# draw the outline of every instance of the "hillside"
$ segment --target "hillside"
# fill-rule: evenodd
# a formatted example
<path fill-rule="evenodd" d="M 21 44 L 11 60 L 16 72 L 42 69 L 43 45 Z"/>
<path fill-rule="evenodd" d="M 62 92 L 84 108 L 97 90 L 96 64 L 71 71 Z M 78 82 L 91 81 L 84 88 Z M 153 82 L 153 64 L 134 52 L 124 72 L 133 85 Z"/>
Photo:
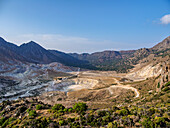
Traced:
<path fill-rule="evenodd" d="M 169 123 L 170 119 L 169 115 L 170 79 L 170 60 L 169 37 L 152 48 L 142 48 L 137 50 L 123 51 L 107 51 L 90 54 L 86 53 L 82 54 L 68 54 L 54 50 L 47 50 L 42 47 L 33 41 L 19 46 L 9 43 L 2 39 L 0 42 L 1 47 L 0 56 L 0 127 L 20 127 L 53 128 L 60 127 L 58 128 L 69 127 L 73 128 L 88 127 L 105 127 L 109 128 L 116 127 L 120 128 L 125 127 L 170 127 Z M 84 70 L 79 72 L 79 68 L 70 67 L 64 65 L 71 65 L 81 67 L 88 66 L 89 62 L 95 67 L 101 70 L 115 70 L 119 72 L 124 72 L 128 71 L 128 73 L 118 73 L 114 71 Z"/>
<path fill-rule="evenodd" d="M 138 64 L 145 58 L 152 54 L 156 57 L 162 56 L 163 57 L 169 55 L 170 51 L 170 37 L 168 37 L 153 47 L 151 48 L 142 48 L 137 50 L 119 51 L 110 51 L 96 52 L 91 54 L 85 53 L 82 54 L 72 53 L 69 54 L 55 50 L 48 50 L 44 48 L 35 42 L 31 41 L 27 43 L 25 43 L 20 46 L 18 46 L 12 43 L 7 42 L 2 38 L 0 38 L 0 42 L 1 56 L 0 54 L 1 63 L 6 62 L 4 63 L 9 63 L 10 60 L 15 62 L 10 62 L 12 63 L 16 62 L 42 64 L 48 64 L 54 62 L 58 62 L 68 66 L 78 67 L 86 69 L 98 70 L 107 71 L 128 72 L 131 69 L 137 64 Z"/>
<path fill-rule="evenodd" d="M 82 89 L 80 90 L 67 92 L 53 91 L 48 92 L 36 97 L 21 98 L 17 100 L 9 101 L 3 101 L 0 105 L 0 126 L 5 128 L 6 127 L 25 127 L 48 128 L 56 128 L 69 127 L 73 128 L 88 127 L 102 127 L 109 128 L 116 127 L 120 128 L 125 127 L 131 128 L 129 127 L 169 127 L 169 120 L 170 122 L 169 113 L 169 94 L 170 86 L 169 77 L 164 77 L 163 83 L 159 81 L 162 80 L 162 76 L 170 73 L 170 64 L 165 64 L 157 68 L 162 68 L 162 75 L 156 75 L 140 81 L 134 81 L 126 79 L 120 73 L 118 78 L 118 74 L 117 73 L 115 78 L 112 73 L 102 72 L 93 72 L 89 75 L 85 77 L 86 73 L 90 73 L 90 72 L 84 72 L 79 76 L 77 84 L 83 84 L 80 80 L 81 79 L 85 78 L 84 84 L 90 85 L 90 83 L 86 81 L 89 76 L 97 78 L 99 82 L 88 80 L 94 84 L 101 84 L 101 82 L 106 86 L 98 88 Z M 138 89 L 139 95 L 135 94 L 133 90 L 125 89 L 125 87 L 131 87 Z M 141 69 L 140 75 L 143 71 Z M 123 77 L 120 80 L 119 77 Z M 69 83 L 66 80 L 65 83 Z M 107 73 L 107 78 L 105 73 Z M 124 87 L 122 89 L 119 87 Z"/>
<path fill-rule="evenodd" d="M 70 53 L 70 55 L 81 60 L 85 60 L 90 62 L 89 63 L 96 67 L 100 70 L 111 70 L 121 72 L 126 72 L 130 70 L 128 69 L 131 69 L 142 60 L 145 58 L 146 58 L 151 54 L 152 54 L 156 57 L 160 56 L 164 57 L 168 55 L 169 57 L 170 49 L 170 36 L 151 48 L 142 48 L 137 50 L 121 51 L 108 51 L 98 52 L 90 54 L 86 53 L 80 54 L 74 53 Z"/>
<path fill-rule="evenodd" d="M 58 50 L 48 50 L 44 48 L 35 42 L 33 41 L 31 41 L 27 43 L 21 44 L 23 45 L 18 46 L 12 43 L 10 43 L 6 41 L 2 38 L 0 38 L 0 59 L 1 63 L 7 64 L 11 63 L 12 64 L 16 62 L 27 63 L 44 64 L 48 64 L 53 62 L 57 62 L 70 66 L 85 68 L 94 69 L 96 68 L 92 66 L 86 61 L 79 60 L 65 53 L 57 51 Z"/>

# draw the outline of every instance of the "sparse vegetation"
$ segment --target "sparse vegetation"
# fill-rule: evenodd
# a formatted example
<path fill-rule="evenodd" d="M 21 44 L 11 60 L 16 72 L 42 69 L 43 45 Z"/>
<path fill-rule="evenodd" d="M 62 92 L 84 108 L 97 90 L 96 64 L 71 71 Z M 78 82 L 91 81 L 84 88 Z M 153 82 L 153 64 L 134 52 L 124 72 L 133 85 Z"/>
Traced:
<path fill-rule="evenodd" d="M 35 110 L 31 110 L 27 113 L 29 113 L 29 116 L 35 117 L 36 115 L 36 111 Z"/>
<path fill-rule="evenodd" d="M 88 107 L 85 103 L 78 102 L 80 103 L 75 103 L 74 107 L 73 105 L 73 110 L 78 113 L 82 113 L 86 111 Z"/>
<path fill-rule="evenodd" d="M 65 107 L 61 104 L 57 104 L 53 106 L 52 109 L 53 110 L 64 110 Z"/>
<path fill-rule="evenodd" d="M 10 111 L 10 110 L 6 112 L 6 116 L 10 118 L 7 118 L 1 115 L 0 118 L 0 125 L 2 128 L 7 127 L 28 127 L 33 126 L 38 128 L 55 127 L 63 126 L 66 127 L 76 127 L 76 128 L 85 126 L 90 127 L 101 127 L 114 128 L 119 127 L 117 128 L 124 127 L 169 127 L 169 118 L 168 111 L 169 113 L 168 105 L 166 102 L 158 103 L 154 105 L 153 104 L 147 105 L 148 104 L 137 105 L 133 105 L 129 106 L 125 105 L 120 107 L 121 106 L 113 106 L 104 110 L 98 109 L 92 110 L 94 109 L 87 109 L 88 107 L 86 103 L 79 102 L 74 104 L 72 108 L 67 108 L 61 104 L 55 104 L 54 106 L 50 107 L 44 107 L 42 111 L 42 109 L 43 103 L 35 103 L 37 102 L 31 103 L 31 100 L 30 103 L 24 105 L 24 108 L 22 105 L 24 104 L 17 103 L 21 105 L 18 105 L 14 110 Z M 23 115 L 21 119 L 17 119 L 17 115 L 15 116 L 12 114 L 19 108 L 23 110 L 19 113 Z M 5 109 L 7 105 L 2 103 L 0 105 L 2 108 L 1 112 L 6 110 Z M 50 112 L 45 114 L 44 115 L 44 110 Z M 14 101 L 11 101 L 10 104 L 15 104 Z M 42 112 L 38 113 L 35 111 L 38 110 Z M 159 98 L 163 95 L 159 95 L 158 98 Z M 28 108 L 26 112 L 25 113 L 26 108 Z"/>
<path fill-rule="evenodd" d="M 44 107 L 40 104 L 39 104 L 35 106 L 37 107 L 35 108 L 38 110 L 40 110 Z"/>
<path fill-rule="evenodd" d="M 157 88 L 160 88 L 160 82 L 158 82 Z"/>

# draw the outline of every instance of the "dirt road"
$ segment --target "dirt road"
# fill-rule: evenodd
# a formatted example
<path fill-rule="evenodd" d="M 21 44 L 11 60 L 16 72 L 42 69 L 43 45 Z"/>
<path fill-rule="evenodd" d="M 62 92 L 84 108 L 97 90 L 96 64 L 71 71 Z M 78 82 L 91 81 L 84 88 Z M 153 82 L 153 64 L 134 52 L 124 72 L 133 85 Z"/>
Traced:
<path fill-rule="evenodd" d="M 117 84 L 117 85 L 110 86 L 108 89 L 111 95 L 112 93 L 113 95 L 113 90 L 112 92 L 111 88 L 120 88 L 129 89 L 135 92 L 136 95 L 135 98 L 139 97 L 140 93 L 139 92 L 136 88 L 132 87 L 129 85 L 122 85 L 118 80 L 114 78 L 114 79 Z"/>

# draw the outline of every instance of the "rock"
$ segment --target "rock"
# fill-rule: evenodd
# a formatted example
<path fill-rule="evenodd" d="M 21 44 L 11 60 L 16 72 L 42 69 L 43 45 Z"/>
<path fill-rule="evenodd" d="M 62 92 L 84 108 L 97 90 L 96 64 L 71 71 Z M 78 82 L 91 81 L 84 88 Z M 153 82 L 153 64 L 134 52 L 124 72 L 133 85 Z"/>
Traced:
<path fill-rule="evenodd" d="M 6 111 L 10 111 L 11 110 L 11 106 L 9 105 L 7 105 L 5 109 Z"/>
<path fill-rule="evenodd" d="M 21 115 L 17 118 L 21 119 L 23 117 Z"/>
<path fill-rule="evenodd" d="M 141 127 L 142 125 L 138 122 L 136 123 L 135 124 L 136 127 Z"/>
<path fill-rule="evenodd" d="M 150 94 L 154 91 L 152 90 L 148 91 L 148 93 Z"/>

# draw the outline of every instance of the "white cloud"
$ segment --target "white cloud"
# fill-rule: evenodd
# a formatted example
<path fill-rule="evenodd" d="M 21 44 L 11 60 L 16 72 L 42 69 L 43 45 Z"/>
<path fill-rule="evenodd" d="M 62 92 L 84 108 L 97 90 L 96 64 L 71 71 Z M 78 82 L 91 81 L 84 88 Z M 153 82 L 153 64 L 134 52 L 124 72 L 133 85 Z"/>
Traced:
<path fill-rule="evenodd" d="M 160 20 L 162 24 L 170 24 L 170 14 L 166 14 L 168 15 L 164 15 Z"/>

